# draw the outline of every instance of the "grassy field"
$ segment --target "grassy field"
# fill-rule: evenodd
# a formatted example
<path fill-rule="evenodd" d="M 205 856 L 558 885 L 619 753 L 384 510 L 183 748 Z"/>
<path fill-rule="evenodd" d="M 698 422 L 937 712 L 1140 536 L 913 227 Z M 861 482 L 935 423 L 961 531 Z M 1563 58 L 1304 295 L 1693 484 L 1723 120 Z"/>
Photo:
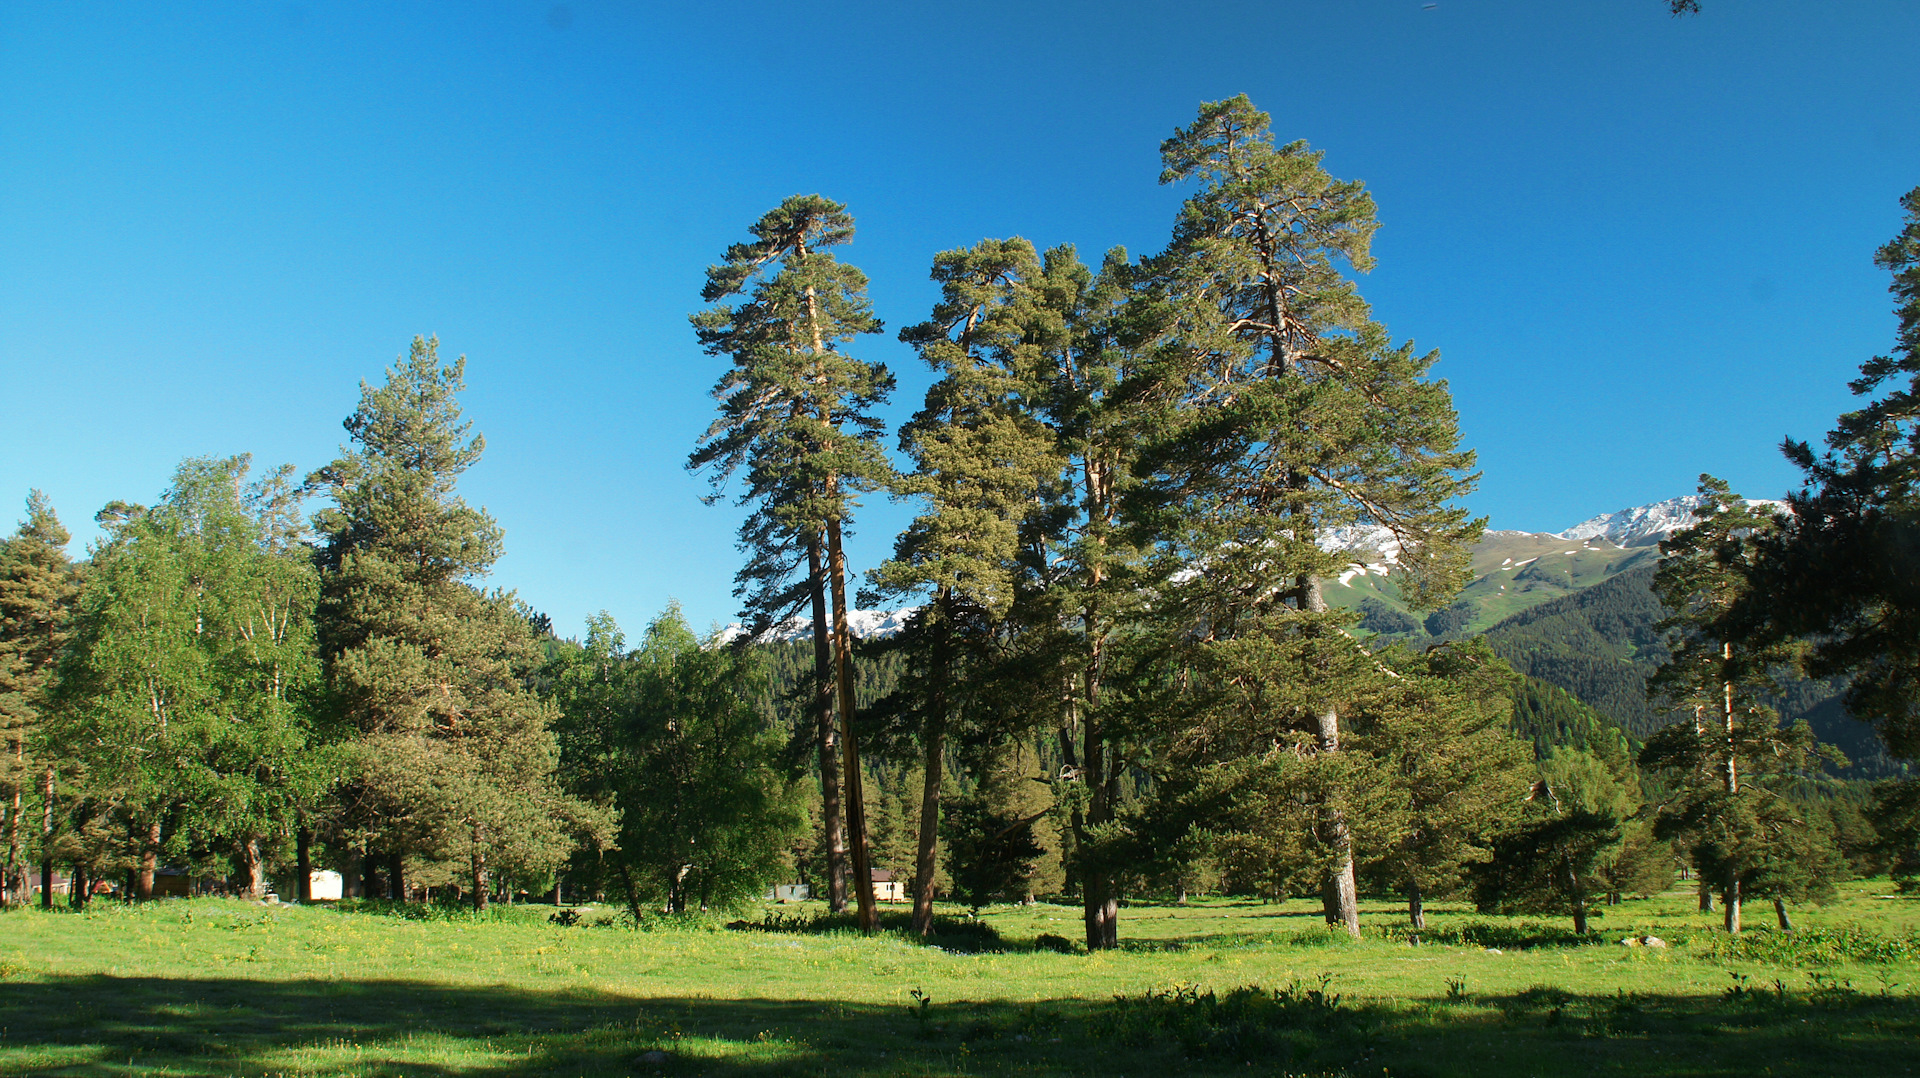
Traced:
<path fill-rule="evenodd" d="M 550 924 L 551 907 L 519 907 L 478 920 L 193 899 L 75 913 L 15 911 L 0 915 L 0 1075 L 979 1075 L 1301 1074 L 1366 1076 L 1911 1074 L 1920 1063 L 1920 901 L 1889 897 L 1886 881 L 1856 881 L 1832 907 L 1802 911 L 1793 937 L 1761 928 L 1729 941 L 1680 891 L 1608 910 L 1591 941 L 1576 941 L 1559 921 L 1484 919 L 1441 905 L 1417 942 L 1393 905 L 1368 904 L 1362 943 L 1329 935 L 1307 903 L 1203 901 L 1184 906 L 1133 905 L 1122 912 L 1123 950 L 1090 956 L 1041 937 L 1078 938 L 1077 909 L 1048 906 L 993 908 L 929 946 L 891 933 L 871 939 L 809 923 L 817 908 L 788 906 L 748 916 L 753 930 L 729 930 L 719 918 L 617 928 L 615 910 L 584 908 L 576 926 Z M 1660 936 L 1669 947 L 1621 946 L 1628 934 Z M 1749 923 L 1772 921 L 1770 909 L 1753 908 Z"/>

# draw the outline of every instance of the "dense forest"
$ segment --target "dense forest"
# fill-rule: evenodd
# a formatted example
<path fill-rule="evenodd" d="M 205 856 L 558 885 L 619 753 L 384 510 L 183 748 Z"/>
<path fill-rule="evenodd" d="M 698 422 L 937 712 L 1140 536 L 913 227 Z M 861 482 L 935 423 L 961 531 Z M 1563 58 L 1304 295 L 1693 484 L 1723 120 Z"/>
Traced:
<path fill-rule="evenodd" d="M 1769 900 L 1781 924 L 1851 871 L 1920 875 L 1920 793 L 1904 764 L 1920 752 L 1913 560 L 1920 508 L 1920 189 L 1906 199 L 1906 229 L 1879 254 L 1901 306 L 1899 349 L 1867 363 L 1825 451 L 1788 444 L 1808 483 L 1781 513 L 1760 510 L 1704 475 L 1697 522 L 1661 543 L 1660 558 L 1469 633 L 1470 550 L 1486 526 L 1460 507 L 1477 480 L 1437 358 L 1391 336 L 1359 293 L 1378 219 L 1364 185 L 1328 175 L 1317 150 L 1279 140 L 1245 97 L 1210 103 L 1162 144 L 1163 180 L 1186 193 L 1165 249 L 1143 257 L 993 239 L 932 257 L 939 302 L 899 334 L 934 374 L 920 409 L 895 431 L 875 417 L 896 381 L 858 345 L 881 330 L 862 272 L 836 255 L 855 235 L 848 208 L 816 194 L 785 199 L 710 265 L 691 329 L 717 369 L 715 420 L 684 462 L 741 508 L 740 637 L 701 639 L 669 608 L 633 638 L 605 614 L 568 640 L 520 596 L 488 585 L 504 534 L 457 490 L 486 447 L 461 414 L 466 365 L 418 337 L 348 415 L 342 456 L 302 476 L 289 465 L 257 474 L 247 456 L 185 460 L 156 501 L 102 507 L 103 538 L 76 562 L 54 508 L 36 493 L 0 554 L 0 793 L 8 903 L 156 898 L 181 885 L 308 898 L 316 870 L 341 872 L 347 895 L 405 903 L 596 898 L 624 905 L 632 920 L 741 905 L 797 881 L 872 932 L 880 883 L 900 882 L 923 934 L 938 898 L 978 906 L 1048 894 L 1080 903 L 1090 950 L 1117 946 L 1124 898 L 1208 892 L 1319 898 L 1329 927 L 1357 935 L 1359 894 L 1397 895 L 1417 930 L 1429 900 L 1466 894 L 1484 911 L 1553 910 L 1585 931 L 1594 906 L 1693 876 L 1738 932 L 1743 901 Z M 1357 553 L 1328 538 L 1365 526 L 1392 536 L 1397 609 L 1330 605 L 1326 590 Z M 918 507 L 885 563 L 856 574 L 841 542 L 864 498 L 886 494 Z M 914 604 L 897 635 L 858 641 L 849 615 L 859 602 Z M 770 631 L 800 617 L 810 637 L 774 643 Z"/>

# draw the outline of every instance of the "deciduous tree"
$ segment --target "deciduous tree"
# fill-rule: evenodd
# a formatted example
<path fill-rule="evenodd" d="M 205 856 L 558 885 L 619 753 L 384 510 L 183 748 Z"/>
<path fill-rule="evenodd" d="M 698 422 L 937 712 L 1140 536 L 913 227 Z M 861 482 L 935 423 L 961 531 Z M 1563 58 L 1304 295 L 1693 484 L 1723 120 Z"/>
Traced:
<path fill-rule="evenodd" d="M 732 907 L 759 896 L 786 871 L 786 849 L 805 819 L 798 796 L 778 767 L 781 746 L 757 701 L 765 697 L 764 670 L 752 651 L 701 646 L 674 605 L 651 622 L 640 647 L 628 652 L 616 623 L 605 613 L 591 620 L 584 644 L 563 649 L 549 668 L 562 716 L 563 766 L 574 792 L 598 804 L 620 820 L 604 860 L 637 918 L 642 903 L 658 903 L 669 911 Z"/>
<path fill-rule="evenodd" d="M 329 782 L 328 755 L 315 749 L 309 704 L 318 669 L 311 642 L 316 577 L 304 549 L 291 542 L 287 467 L 248 487 L 248 457 L 186 460 L 176 471 L 172 485 L 151 510 L 109 507 L 109 539 L 96 551 L 71 645 L 61 664 L 59 741 L 63 752 L 86 771 L 92 800 L 106 800 L 131 826 L 139 860 L 136 894 L 149 898 L 160 853 L 197 847 L 226 850 L 240 891 L 256 896 L 265 892 L 264 845 L 291 832 L 299 808 L 311 804 Z M 96 809 L 77 814 L 83 824 L 101 815 Z M 75 858 L 83 864 L 98 859 L 90 851 Z"/>

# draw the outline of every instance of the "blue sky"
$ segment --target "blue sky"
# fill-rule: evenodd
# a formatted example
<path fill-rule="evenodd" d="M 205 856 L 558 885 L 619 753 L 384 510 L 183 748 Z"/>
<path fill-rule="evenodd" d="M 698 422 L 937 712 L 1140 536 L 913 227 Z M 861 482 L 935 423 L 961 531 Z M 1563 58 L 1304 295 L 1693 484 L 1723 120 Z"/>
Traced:
<path fill-rule="evenodd" d="M 674 596 L 697 626 L 730 619 L 736 511 L 699 504 L 705 483 L 680 466 L 711 414 L 716 366 L 686 328 L 706 265 L 784 195 L 816 191 L 848 203 L 861 229 L 845 257 L 867 271 L 887 333 L 864 347 L 901 374 L 892 419 L 910 414 L 927 377 L 891 333 L 926 316 L 931 255 L 993 235 L 1148 253 L 1163 245 L 1181 192 L 1157 186 L 1157 145 L 1203 101 L 1247 92 L 1285 138 L 1307 138 L 1337 176 L 1365 180 L 1380 204 L 1379 266 L 1360 286 L 1395 335 L 1435 349 L 1486 477 L 1470 504 L 1500 527 L 1555 530 L 1602 512 L 1687 492 L 1704 469 L 1753 496 L 1776 495 L 1796 480 L 1774 449 L 1781 436 L 1818 437 L 1849 401 L 1843 384 L 1863 358 L 1888 348 L 1894 320 L 1872 251 L 1899 229 L 1898 195 L 1920 183 L 1920 5 L 1902 0 L 1706 0 L 1700 17 L 1671 19 L 1662 0 L 1264 0 L 1256 3 L 706 4 L 34 4 L 0 5 L 0 524 L 39 486 L 85 541 L 93 512 L 109 499 L 152 500 L 183 456 L 243 452 L 308 469 L 331 459 L 361 379 L 375 379 L 418 332 L 469 358 L 467 410 L 489 447 L 461 489 L 505 526 L 508 552 L 494 575 L 572 632 L 601 607 L 635 629 Z M 852 552 L 857 568 L 883 557 L 906 512 L 880 503 L 862 514 Z"/>

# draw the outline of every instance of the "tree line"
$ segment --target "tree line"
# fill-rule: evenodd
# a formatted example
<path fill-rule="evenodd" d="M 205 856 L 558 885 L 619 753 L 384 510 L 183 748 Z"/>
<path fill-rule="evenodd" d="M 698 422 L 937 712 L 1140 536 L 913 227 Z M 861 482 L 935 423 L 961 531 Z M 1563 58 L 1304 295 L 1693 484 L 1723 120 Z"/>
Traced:
<path fill-rule="evenodd" d="M 1391 534 L 1401 592 L 1415 611 L 1444 611 L 1468 577 L 1467 551 L 1485 526 L 1459 506 L 1477 482 L 1435 354 L 1393 339 L 1357 291 L 1377 225 L 1374 200 L 1240 97 L 1209 104 L 1162 144 L 1163 182 L 1187 191 L 1165 250 L 1141 258 L 995 238 L 933 257 L 937 304 L 899 334 L 934 374 L 920 409 L 893 433 L 875 416 L 896 382 L 859 344 L 881 330 L 860 271 L 836 255 L 855 234 L 847 208 L 815 194 L 785 199 L 708 269 L 693 332 L 722 368 L 717 416 L 686 462 L 744 509 L 737 588 L 748 630 L 730 645 L 697 638 L 670 608 L 633 645 L 605 614 L 567 641 L 513 593 L 485 588 L 502 531 L 454 489 L 485 446 L 459 413 L 465 360 L 443 363 L 427 338 L 361 394 L 340 458 L 300 479 L 287 467 L 253 479 L 247 457 L 186 461 L 155 506 L 112 503 L 97 517 L 106 536 L 76 565 L 52 509 L 39 496 L 0 554 L 0 688 L 9 900 L 24 900 L 29 865 L 68 867 L 78 903 L 103 879 L 145 899 L 162 864 L 204 865 L 256 895 L 272 872 L 337 866 L 360 895 L 456 896 L 477 906 L 520 891 L 605 895 L 643 912 L 738 905 L 780 879 L 810 879 L 869 932 L 877 926 L 875 870 L 903 871 L 922 934 L 942 893 L 974 904 L 1031 894 L 1042 862 L 1083 909 L 1088 948 L 1117 945 L 1122 898 L 1200 889 L 1319 897 L 1329 926 L 1357 936 L 1360 891 L 1401 895 L 1416 927 L 1428 900 L 1470 892 L 1484 910 L 1560 909 L 1584 931 L 1591 905 L 1671 883 L 1677 863 L 1711 880 L 1729 910 L 1745 895 L 1817 900 L 1845 866 L 1833 833 L 1792 791 L 1818 769 L 1819 746 L 1772 716 L 1767 681 L 1789 668 L 1851 678 L 1848 703 L 1910 757 L 1914 669 L 1860 639 L 1910 611 L 1896 564 L 1843 602 L 1808 594 L 1804 566 L 1911 549 L 1913 392 L 1873 395 L 1894 375 L 1920 375 L 1911 325 L 1898 358 L 1871 362 L 1859 388 L 1876 403 L 1844 421 L 1828 456 L 1790 445 L 1811 476 L 1791 515 L 1763 521 L 1719 486 L 1697 527 L 1673 539 L 1657 580 L 1669 659 L 1654 683 L 1665 709 L 1695 716 L 1638 744 L 1573 700 L 1526 681 L 1477 638 L 1412 649 L 1375 635 L 1323 595 L 1352 553 L 1328 537 L 1362 524 Z M 855 579 L 843 543 L 862 498 L 885 494 L 919 508 L 886 562 Z M 880 601 L 915 604 L 901 634 L 855 641 L 849 610 Z M 1885 846 L 1913 833 L 1910 788 L 1894 786 L 1873 811 Z M 814 627 L 800 646 L 761 642 L 795 615 Z M 1888 264 L 1912 276 L 1913 222 Z M 1770 598 L 1794 594 L 1793 621 Z"/>

